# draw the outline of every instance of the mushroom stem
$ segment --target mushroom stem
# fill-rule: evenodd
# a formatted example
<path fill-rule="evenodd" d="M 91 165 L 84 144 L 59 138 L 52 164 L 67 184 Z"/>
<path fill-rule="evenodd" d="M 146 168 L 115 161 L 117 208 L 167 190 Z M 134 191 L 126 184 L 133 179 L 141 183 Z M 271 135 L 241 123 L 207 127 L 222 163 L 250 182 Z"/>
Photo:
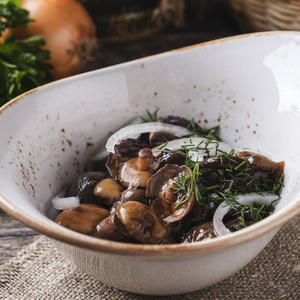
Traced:
<path fill-rule="evenodd" d="M 152 152 L 150 148 L 144 148 L 139 151 L 138 160 L 138 167 L 141 171 L 145 171 L 148 170 L 153 160 L 153 156 Z"/>

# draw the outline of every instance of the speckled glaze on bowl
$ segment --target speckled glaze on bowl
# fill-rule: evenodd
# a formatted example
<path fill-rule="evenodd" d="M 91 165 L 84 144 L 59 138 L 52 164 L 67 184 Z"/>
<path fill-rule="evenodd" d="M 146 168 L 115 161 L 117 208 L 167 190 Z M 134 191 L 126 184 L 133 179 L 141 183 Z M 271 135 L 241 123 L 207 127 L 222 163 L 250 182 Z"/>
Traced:
<path fill-rule="evenodd" d="M 249 262 L 267 245 L 284 223 L 300 212 L 300 157 L 298 153 L 300 137 L 300 33 L 292 32 L 273 32 L 246 35 L 215 41 L 178 50 L 73 77 L 47 85 L 20 96 L 3 107 L 0 112 L 1 143 L 0 156 L 0 205 L 7 212 L 28 226 L 52 238 L 57 249 L 82 270 L 104 283 L 129 292 L 153 295 L 167 295 L 191 292 L 219 282 L 231 275 Z M 286 177 L 281 202 L 272 216 L 244 230 L 210 241 L 185 245 L 171 245 L 159 246 L 127 244 L 103 240 L 82 235 L 59 226 L 47 217 L 46 212 L 51 215 L 50 198 L 64 188 L 85 169 L 87 158 L 95 149 L 99 141 L 137 115 L 145 115 L 145 109 L 152 111 L 159 107 L 159 115 L 178 115 L 188 118 L 194 117 L 204 127 L 221 125 L 221 138 L 234 146 L 263 149 L 275 161 L 286 160 Z"/>

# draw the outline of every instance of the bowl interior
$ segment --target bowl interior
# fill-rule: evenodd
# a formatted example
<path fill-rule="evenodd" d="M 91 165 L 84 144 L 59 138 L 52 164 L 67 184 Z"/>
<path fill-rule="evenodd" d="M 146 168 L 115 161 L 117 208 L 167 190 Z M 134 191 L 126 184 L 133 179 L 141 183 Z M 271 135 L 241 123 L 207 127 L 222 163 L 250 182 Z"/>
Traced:
<path fill-rule="evenodd" d="M 158 116 L 177 115 L 187 118 L 193 118 L 206 128 L 219 125 L 222 140 L 236 147 L 247 147 L 261 150 L 276 161 L 284 160 L 286 164 L 286 178 L 281 201 L 277 208 L 278 212 L 292 203 L 299 203 L 300 158 L 298 154 L 300 119 L 300 76 L 300 34 L 289 32 L 274 32 L 236 37 L 195 46 L 143 59 L 73 77 L 50 84 L 23 95 L 3 107 L 0 114 L 1 139 L 0 160 L 0 192 L 2 204 L 20 212 L 33 220 L 54 228 L 59 227 L 45 215 L 51 215 L 50 198 L 63 189 L 87 168 L 87 158 L 104 138 L 136 116 L 146 116 L 146 110 L 152 112 L 158 109 Z"/>

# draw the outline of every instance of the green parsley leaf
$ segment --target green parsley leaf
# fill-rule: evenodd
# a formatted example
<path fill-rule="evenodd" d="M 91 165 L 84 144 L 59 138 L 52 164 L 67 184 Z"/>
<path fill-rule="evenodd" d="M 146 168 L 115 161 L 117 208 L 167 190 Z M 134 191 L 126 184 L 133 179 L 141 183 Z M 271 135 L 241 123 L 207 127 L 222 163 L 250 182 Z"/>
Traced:
<path fill-rule="evenodd" d="M 13 0 L 0 0 L 0 36 L 1 36 L 3 31 L 7 28 L 23 27 L 27 27 L 28 22 L 32 21 L 29 17 L 29 12 L 26 10 L 19 7 L 21 1 Z"/>
<path fill-rule="evenodd" d="M 44 38 L 40 36 L 36 36 L 31 38 L 23 40 L 11 40 L 10 42 L 0 45 L 0 105 L 2 105 L 6 102 L 23 93 L 52 80 L 52 76 L 50 71 L 51 66 L 43 61 L 50 59 L 50 55 L 49 51 L 41 49 L 41 46 L 45 44 Z"/>
<path fill-rule="evenodd" d="M 43 37 L 39 36 L 35 36 L 24 40 L 20 40 L 13 37 L 9 38 L 2 44 L 0 44 L 0 106 L 4 104 L 8 101 L 23 93 L 46 83 L 53 79 L 52 75 L 50 71 L 52 67 L 50 64 L 44 62 L 50 59 L 50 52 L 41 48 L 45 45 L 45 41 Z M 0 30 L 0 35 L 7 28 L 22 27 L 26 27 L 29 21 L 33 21 L 29 17 L 29 12 L 26 10 L 19 7 L 21 1 L 11 0 L 0 0 Z"/>

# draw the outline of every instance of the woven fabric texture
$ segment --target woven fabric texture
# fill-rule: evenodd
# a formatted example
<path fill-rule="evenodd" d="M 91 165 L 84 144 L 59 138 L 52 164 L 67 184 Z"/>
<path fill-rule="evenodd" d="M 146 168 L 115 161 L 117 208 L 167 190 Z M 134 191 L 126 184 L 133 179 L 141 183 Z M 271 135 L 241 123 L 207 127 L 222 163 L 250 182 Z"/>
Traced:
<path fill-rule="evenodd" d="M 16 257 L 0 268 L 0 299 L 26 300 L 37 299 L 121 299 L 125 300 L 161 299 L 168 300 L 181 299 L 185 300 L 200 299 L 241 299 L 245 300 L 249 299 L 300 299 L 300 246 L 299 232 L 300 216 L 297 216 L 288 223 L 284 225 L 277 235 L 265 249 L 251 262 L 241 270 L 226 280 L 214 286 L 192 293 L 178 296 L 158 297 L 137 295 L 115 289 L 98 282 L 89 276 L 81 272 L 61 255 L 55 251 L 51 243 L 46 237 L 42 237 L 19 253 Z"/>

